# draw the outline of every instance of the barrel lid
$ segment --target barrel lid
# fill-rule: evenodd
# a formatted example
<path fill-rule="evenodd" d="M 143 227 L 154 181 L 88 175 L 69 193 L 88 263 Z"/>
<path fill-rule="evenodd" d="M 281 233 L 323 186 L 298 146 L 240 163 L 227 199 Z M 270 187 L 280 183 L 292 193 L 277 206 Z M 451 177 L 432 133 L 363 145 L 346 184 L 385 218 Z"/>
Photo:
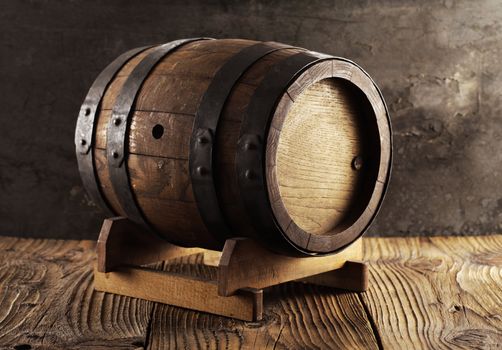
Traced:
<path fill-rule="evenodd" d="M 359 66 L 345 59 L 333 58 L 312 65 L 290 83 L 289 87 L 279 100 L 272 118 L 267 138 L 266 155 L 266 181 L 269 200 L 276 223 L 287 240 L 299 250 L 309 254 L 326 254 L 342 249 L 359 237 L 367 228 L 374 218 L 381 204 L 389 178 L 391 158 L 391 132 L 387 109 L 380 92 L 372 80 Z"/>

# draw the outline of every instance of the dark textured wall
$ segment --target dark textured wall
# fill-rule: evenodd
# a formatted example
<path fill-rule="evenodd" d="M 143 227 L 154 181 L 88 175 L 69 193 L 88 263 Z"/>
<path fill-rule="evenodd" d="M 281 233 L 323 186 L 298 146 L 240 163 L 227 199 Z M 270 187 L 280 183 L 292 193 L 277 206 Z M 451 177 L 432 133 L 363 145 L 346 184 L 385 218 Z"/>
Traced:
<path fill-rule="evenodd" d="M 1 234 L 64 237 L 95 237 L 104 214 L 88 200 L 82 188 L 74 156 L 73 133 L 79 107 L 94 78 L 112 59 L 129 48 L 191 36 L 234 37 L 279 41 L 349 58 L 361 64 L 375 79 L 382 88 L 390 109 L 394 128 L 395 154 L 393 177 L 388 195 L 381 212 L 370 232 L 383 235 L 421 234 L 483 234 L 502 231 L 502 97 L 502 4 L 498 1 L 290 1 L 181 1 L 93 1 L 20 0 L 0 2 L 0 230 Z"/>

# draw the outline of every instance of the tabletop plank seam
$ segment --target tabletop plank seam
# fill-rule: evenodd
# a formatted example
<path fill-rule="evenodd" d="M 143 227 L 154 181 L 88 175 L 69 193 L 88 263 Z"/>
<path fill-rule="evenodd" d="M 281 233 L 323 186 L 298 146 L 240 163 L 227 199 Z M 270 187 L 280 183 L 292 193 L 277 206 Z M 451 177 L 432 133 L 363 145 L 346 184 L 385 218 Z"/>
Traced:
<path fill-rule="evenodd" d="M 155 302 L 150 311 L 150 316 L 149 314 L 148 323 L 145 332 L 145 336 L 144 349 L 150 349 L 150 339 L 152 328 L 154 312 L 157 306 Z"/>
<path fill-rule="evenodd" d="M 377 344 L 379 350 L 383 350 L 384 349 L 382 340 L 375 321 L 369 310 L 368 305 L 367 305 L 362 297 L 361 293 L 356 293 L 359 300 L 363 307 L 364 312 L 369 323 Z"/>
<path fill-rule="evenodd" d="M 150 311 L 149 320 L 146 328 L 145 335 L 145 342 L 143 348 L 147 350 L 151 349 L 150 339 L 151 339 L 153 328 L 154 318 L 156 309 L 159 305 L 156 303 L 154 303 Z M 166 266 L 166 262 L 164 261 L 159 264 L 159 270 L 165 270 Z"/>

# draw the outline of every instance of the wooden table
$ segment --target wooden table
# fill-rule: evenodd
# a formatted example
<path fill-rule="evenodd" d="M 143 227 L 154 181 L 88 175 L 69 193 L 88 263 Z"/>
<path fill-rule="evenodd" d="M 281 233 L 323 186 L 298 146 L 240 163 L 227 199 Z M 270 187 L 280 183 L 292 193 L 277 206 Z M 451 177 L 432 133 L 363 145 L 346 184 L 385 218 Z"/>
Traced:
<path fill-rule="evenodd" d="M 364 238 L 365 258 L 370 264 L 370 288 L 366 293 L 355 294 L 291 282 L 268 291 L 265 300 L 265 319 L 258 323 L 249 323 L 125 297 L 94 292 L 92 268 L 95 262 L 94 243 L 89 241 L 38 240 L 0 237 L 0 348 L 17 349 L 89 348 L 208 349 L 307 349 L 325 348 L 372 349 L 451 349 L 502 349 L 502 235 L 479 237 L 389 238 Z M 211 267 L 201 267 L 201 255 L 168 264 L 164 268 L 206 275 L 214 273 Z"/>

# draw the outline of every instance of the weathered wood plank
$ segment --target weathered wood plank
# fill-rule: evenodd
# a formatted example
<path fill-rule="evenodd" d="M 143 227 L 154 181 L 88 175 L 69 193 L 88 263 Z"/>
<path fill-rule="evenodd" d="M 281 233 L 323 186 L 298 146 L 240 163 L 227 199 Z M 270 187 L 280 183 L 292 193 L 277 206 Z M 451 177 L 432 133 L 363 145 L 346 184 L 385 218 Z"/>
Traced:
<path fill-rule="evenodd" d="M 0 348 L 6 348 L 33 349 L 111 348 L 134 349 L 143 346 L 153 303 L 141 300 L 95 292 L 93 286 L 92 267 L 95 261 L 94 242 L 51 240 L 31 240 L 2 237 L 0 241 Z"/>
<path fill-rule="evenodd" d="M 263 321 L 254 323 L 237 321 L 232 319 L 185 310 L 166 305 L 158 304 L 154 307 L 150 334 L 148 340 L 149 349 L 166 349 L 171 348 L 194 349 L 314 349 L 318 348 L 369 349 L 377 349 L 377 343 L 363 307 L 357 294 L 342 292 L 327 288 L 297 283 L 288 283 L 267 290 L 264 296 L 265 307 Z M 211 279 L 216 278 L 216 268 L 202 265 L 203 257 L 199 255 L 179 259 L 164 268 L 169 271 L 188 274 L 199 277 Z"/>
<path fill-rule="evenodd" d="M 389 239 L 375 238 L 365 240 L 365 260 L 370 263 L 370 274 L 369 289 L 362 298 L 375 322 L 384 349 L 468 349 L 502 349 L 502 235 L 497 236 L 470 237 L 394 238 Z"/>
<path fill-rule="evenodd" d="M 154 349 L 173 348 L 285 349 L 302 348 L 378 348 L 379 341 L 384 349 L 423 348 L 445 349 L 457 348 L 499 349 L 502 345 L 502 236 L 482 237 L 385 238 L 367 238 L 363 240 L 366 260 L 370 263 L 370 282 L 368 292 L 359 295 L 298 283 L 288 283 L 265 292 L 264 320 L 257 323 L 243 322 L 165 305 L 151 303 L 131 298 L 100 293 L 93 290 L 92 267 L 95 263 L 94 242 L 0 238 L 0 348 L 13 348 L 25 344 L 34 348 L 140 348 L 144 346 Z M 216 279 L 215 266 L 203 266 L 201 254 L 176 260 L 165 266 L 165 270 Z"/>

